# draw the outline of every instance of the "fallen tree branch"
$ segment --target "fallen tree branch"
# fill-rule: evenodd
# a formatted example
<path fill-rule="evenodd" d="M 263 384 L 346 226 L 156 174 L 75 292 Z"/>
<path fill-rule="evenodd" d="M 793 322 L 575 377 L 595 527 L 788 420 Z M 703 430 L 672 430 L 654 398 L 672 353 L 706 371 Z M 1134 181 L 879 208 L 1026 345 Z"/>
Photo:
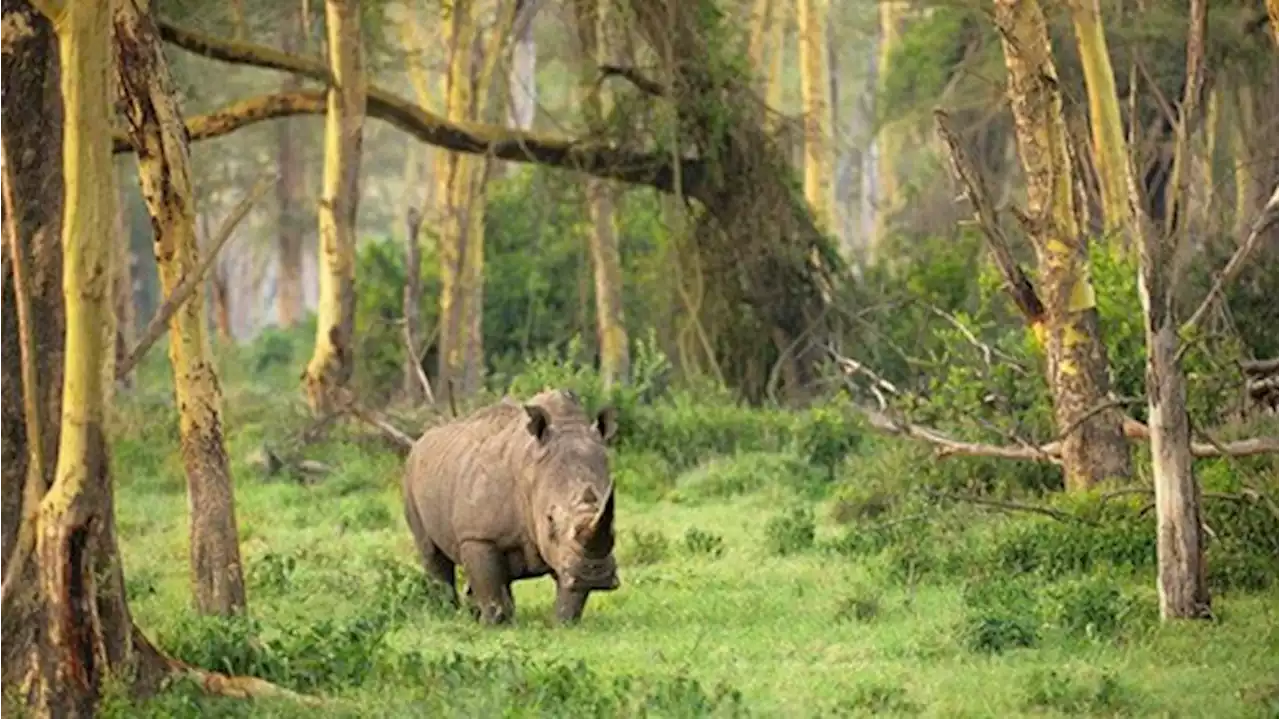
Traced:
<path fill-rule="evenodd" d="M 371 84 L 367 90 L 367 115 L 389 123 L 428 144 L 461 153 L 487 155 L 499 159 L 568 169 L 607 179 L 651 186 L 665 192 L 673 192 L 678 168 L 683 193 L 696 198 L 699 180 L 705 173 L 705 163 L 697 159 L 686 159 L 673 166 L 669 152 L 654 153 L 637 151 L 602 142 L 586 142 L 546 136 L 495 125 L 450 121 L 380 87 Z M 331 78 L 328 66 L 322 61 L 288 54 L 262 45 L 231 41 L 182 28 L 167 22 L 157 22 L 163 40 L 195 54 L 226 62 L 288 72 L 328 84 Z M 190 118 L 187 122 L 192 141 L 224 135 L 249 124 L 272 118 L 306 114 L 319 115 L 326 113 L 326 90 L 279 93 L 251 98 L 209 115 Z M 132 144 L 117 138 L 115 152 L 132 152 Z"/>
<path fill-rule="evenodd" d="M 1202 320 L 1212 305 L 1222 293 L 1227 285 L 1234 280 L 1245 265 L 1245 261 L 1260 243 L 1264 230 L 1273 220 L 1273 215 L 1280 204 L 1280 187 L 1277 187 L 1264 207 L 1252 223 L 1249 235 L 1230 258 L 1204 298 L 1192 315 L 1181 327 L 1181 334 L 1185 336 L 1191 333 Z"/>
<path fill-rule="evenodd" d="M 146 353 L 164 333 L 171 318 L 196 292 L 202 285 L 202 281 L 215 262 L 220 251 L 229 241 L 239 223 L 246 217 L 253 205 L 270 186 L 276 173 L 270 172 L 260 178 L 248 194 L 224 221 L 210 247 L 195 269 L 185 277 L 162 304 L 148 324 L 138 342 L 116 369 L 116 376 L 118 380 L 128 376 Z"/>
<path fill-rule="evenodd" d="M 380 413 L 363 406 L 349 389 L 339 388 L 337 399 L 337 412 L 348 413 L 375 428 L 398 448 L 406 452 L 412 448 L 415 443 L 415 439 L 396 427 Z"/>
<path fill-rule="evenodd" d="M 965 194 L 972 205 L 993 260 L 1005 280 L 1007 290 L 1029 326 L 1033 328 L 1040 325 L 1044 321 L 1045 309 L 1033 284 L 1019 265 L 1013 255 L 998 218 L 983 176 L 977 171 L 957 137 L 951 129 L 948 115 L 942 109 L 935 109 L 934 114 L 937 133 L 948 147 L 951 168 L 954 176 L 963 185 Z"/>
<path fill-rule="evenodd" d="M 933 498 L 964 502 L 1006 510 L 1036 513 L 1062 521 L 1072 521 L 1096 527 L 1097 523 L 1064 511 L 1044 506 L 992 499 L 970 495 L 945 493 L 926 488 L 925 493 Z"/>

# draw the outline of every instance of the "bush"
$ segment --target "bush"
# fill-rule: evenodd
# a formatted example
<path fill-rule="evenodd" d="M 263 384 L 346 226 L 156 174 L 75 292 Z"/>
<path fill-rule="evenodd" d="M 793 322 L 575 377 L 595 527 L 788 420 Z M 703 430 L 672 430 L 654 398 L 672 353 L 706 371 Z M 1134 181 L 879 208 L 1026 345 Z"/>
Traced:
<path fill-rule="evenodd" d="M 629 498 L 645 501 L 656 501 L 665 497 L 676 485 L 675 473 L 667 461 L 661 454 L 650 451 L 638 451 L 634 452 L 614 452 L 610 460 L 610 470 L 615 486 Z"/>
<path fill-rule="evenodd" d="M 812 510 L 802 507 L 796 507 L 770 519 L 765 526 L 765 544 L 768 554 L 782 556 L 804 552 L 814 546 L 816 531 Z"/>
<path fill-rule="evenodd" d="M 744 452 L 733 456 L 713 458 L 677 479 L 677 487 L 670 499 L 680 502 L 696 502 L 711 499 L 720 499 L 749 494 L 771 486 L 781 485 L 790 488 L 805 488 L 823 480 L 813 467 L 798 457 L 790 454 L 755 452 Z"/>
<path fill-rule="evenodd" d="M 648 531 L 632 529 L 625 534 L 618 550 L 618 559 L 626 564 L 644 565 L 657 563 L 666 559 L 669 553 L 669 543 L 667 537 L 659 530 Z"/>
<path fill-rule="evenodd" d="M 683 543 L 686 553 L 695 556 L 705 556 L 715 559 L 722 557 L 725 550 L 723 538 L 716 534 L 704 531 L 696 527 L 691 527 L 686 532 L 683 539 Z"/>
<path fill-rule="evenodd" d="M 1069 635 L 1093 639 L 1114 637 L 1132 623 L 1147 623 L 1152 621 L 1154 608 L 1146 606 L 1123 594 L 1112 577 L 1094 575 L 1061 583 L 1050 588 L 1048 592 L 1051 617 L 1055 625 Z"/>
<path fill-rule="evenodd" d="M 866 623 L 872 621 L 879 615 L 881 607 L 881 595 L 879 591 L 869 587 L 858 587 L 855 592 L 839 601 L 836 612 L 836 621 L 852 621 L 860 623 Z"/>
<path fill-rule="evenodd" d="M 960 629 L 960 640 L 970 651 L 995 654 L 1014 648 L 1035 646 L 1039 639 L 1039 613 L 1035 595 L 1025 582 L 1001 578 L 978 581 L 967 586 L 964 593 L 965 614 Z"/>

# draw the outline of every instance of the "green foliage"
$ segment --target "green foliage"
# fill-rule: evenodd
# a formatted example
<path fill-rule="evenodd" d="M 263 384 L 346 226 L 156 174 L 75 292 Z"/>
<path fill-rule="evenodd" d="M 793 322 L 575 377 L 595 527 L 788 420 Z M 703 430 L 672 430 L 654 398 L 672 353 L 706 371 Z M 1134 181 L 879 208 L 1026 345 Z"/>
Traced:
<path fill-rule="evenodd" d="M 616 551 L 620 562 L 625 564 L 638 565 L 654 564 L 663 561 L 669 554 L 670 542 L 664 533 L 659 530 L 646 530 L 632 529 L 623 535 Z"/>
<path fill-rule="evenodd" d="M 909 699 L 907 691 L 899 685 L 873 681 L 868 681 L 855 686 L 848 697 L 838 702 L 834 708 L 834 713 L 838 715 L 886 714 L 907 715 L 917 715 L 923 713 L 923 707 Z"/>
<path fill-rule="evenodd" d="M 772 486 L 803 490 L 820 484 L 823 476 L 810 465 L 792 454 L 784 453 L 746 451 L 732 456 L 717 457 L 678 477 L 676 491 L 670 496 L 670 500 L 685 503 L 722 499 L 753 493 Z"/>
<path fill-rule="evenodd" d="M 1048 593 L 1051 619 L 1055 626 L 1071 636 L 1093 639 L 1112 638 L 1125 628 L 1148 624 L 1154 619 L 1155 607 L 1138 601 L 1122 593 L 1117 577 L 1093 574 L 1053 585 Z"/>
<path fill-rule="evenodd" d="M 860 623 L 872 622 L 881 613 L 882 599 L 881 593 L 875 587 L 863 586 L 857 588 L 854 593 L 840 600 L 837 607 L 836 616 L 837 621 L 852 621 Z"/>
<path fill-rule="evenodd" d="M 796 506 L 769 519 L 764 528 L 765 548 L 770 555 L 783 556 L 804 552 L 813 547 L 815 542 L 816 530 L 813 514 L 809 508 Z"/>
<path fill-rule="evenodd" d="M 690 527 L 686 532 L 683 538 L 683 546 L 686 553 L 693 556 L 705 556 L 711 558 L 720 558 L 725 552 L 724 538 L 717 534 L 705 531 L 696 527 Z"/>
<path fill-rule="evenodd" d="M 1002 577 L 984 580 L 969 584 L 964 591 L 965 615 L 959 629 L 961 641 L 971 651 L 983 653 L 998 654 L 1010 649 L 1036 646 L 1040 638 L 1039 608 L 1034 593 L 1027 582 Z"/>
<path fill-rule="evenodd" d="M 1110 716 L 1130 713 L 1136 701 L 1135 692 L 1128 684 L 1110 672 L 1089 672 L 1082 676 L 1072 676 L 1057 670 L 1036 671 L 1028 677 L 1025 689 L 1025 709 L 1032 711 L 1039 710 L 1051 710 L 1067 715 L 1097 715 Z"/>

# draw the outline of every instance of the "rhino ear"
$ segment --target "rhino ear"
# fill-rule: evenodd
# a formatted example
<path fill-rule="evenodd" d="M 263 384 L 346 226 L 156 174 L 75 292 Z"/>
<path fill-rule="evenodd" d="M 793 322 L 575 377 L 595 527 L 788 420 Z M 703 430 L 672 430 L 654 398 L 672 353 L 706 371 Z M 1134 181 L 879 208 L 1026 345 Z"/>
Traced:
<path fill-rule="evenodd" d="M 548 437 L 548 433 L 551 423 L 551 418 L 544 408 L 537 405 L 524 405 L 524 409 L 529 418 L 527 426 L 529 433 L 533 436 L 541 443 L 545 443 Z"/>
<path fill-rule="evenodd" d="M 600 410 L 595 420 L 595 427 L 606 444 L 610 443 L 617 433 L 617 410 L 613 407 L 606 407 Z"/>

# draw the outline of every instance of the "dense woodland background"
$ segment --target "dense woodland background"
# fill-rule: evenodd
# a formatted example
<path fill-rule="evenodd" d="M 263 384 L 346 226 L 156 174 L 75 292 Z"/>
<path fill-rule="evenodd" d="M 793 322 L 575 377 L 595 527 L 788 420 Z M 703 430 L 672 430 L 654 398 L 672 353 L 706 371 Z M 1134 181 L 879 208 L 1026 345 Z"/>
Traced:
<path fill-rule="evenodd" d="M 413 714 L 785 715 L 1090 713 L 1258 715 L 1276 710 L 1277 429 L 1275 415 L 1280 273 L 1276 217 L 1280 91 L 1274 6 L 1249 2 L 937 2 L 790 0 L 431 2 L 105 0 L 4 6 L 4 680 L 6 707 L 47 715 Z M 524 586 L 515 630 L 485 633 L 424 586 L 400 513 L 402 454 L 422 429 L 509 394 L 525 397 L 551 385 L 575 390 L 589 407 L 617 406 L 622 430 L 610 456 L 619 502 L 621 591 L 599 598 L 576 629 L 545 626 L 548 596 Z M 1159 620 L 1211 619 L 1197 628 Z"/>

